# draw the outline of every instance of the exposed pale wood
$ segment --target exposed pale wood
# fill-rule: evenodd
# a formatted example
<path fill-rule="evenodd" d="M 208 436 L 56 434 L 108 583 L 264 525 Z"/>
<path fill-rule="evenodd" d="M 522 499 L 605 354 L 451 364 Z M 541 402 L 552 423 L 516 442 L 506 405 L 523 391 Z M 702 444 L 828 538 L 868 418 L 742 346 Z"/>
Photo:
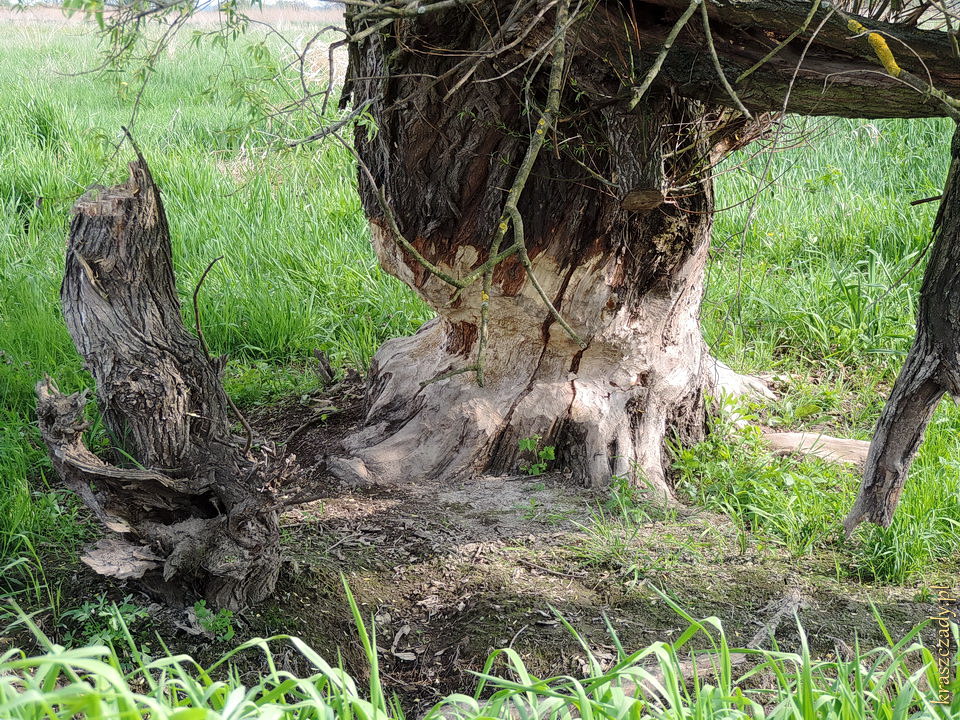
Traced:
<path fill-rule="evenodd" d="M 834 437 L 817 433 L 805 432 L 769 432 L 764 432 L 764 440 L 774 451 L 784 454 L 796 454 L 813 455 L 831 461 L 855 464 L 861 466 L 865 463 L 870 444 L 866 441 Z"/>
<path fill-rule="evenodd" d="M 711 358 L 712 362 L 711 378 L 714 386 L 718 392 L 734 397 L 751 397 L 759 399 L 774 400 L 776 396 L 765 381 L 761 378 L 756 376 L 740 374 L 731 369 L 727 364 L 719 360 Z"/>

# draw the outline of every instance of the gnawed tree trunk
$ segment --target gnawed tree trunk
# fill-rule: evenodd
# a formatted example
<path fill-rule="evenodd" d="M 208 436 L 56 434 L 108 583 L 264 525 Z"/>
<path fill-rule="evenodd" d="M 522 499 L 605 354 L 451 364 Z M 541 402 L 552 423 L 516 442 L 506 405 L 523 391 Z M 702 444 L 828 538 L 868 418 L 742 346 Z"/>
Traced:
<path fill-rule="evenodd" d="M 68 331 L 96 381 L 98 405 L 115 446 L 144 469 L 131 468 L 119 452 L 114 466 L 97 459 L 83 444 L 85 395 L 62 396 L 48 378 L 37 385 L 39 425 L 59 475 L 79 494 L 113 533 L 83 558 L 92 568 L 106 574 L 142 578 L 146 586 L 182 602 L 197 592 L 216 607 L 239 608 L 263 599 L 274 589 L 279 568 L 279 530 L 272 491 L 284 464 L 254 460 L 232 431 L 221 376 L 226 358 L 209 359 L 199 340 L 183 326 L 174 279 L 169 232 L 160 194 L 142 157 L 130 165 L 130 179 L 121 186 L 93 189 L 76 204 L 68 243 L 61 299 Z"/>
<path fill-rule="evenodd" d="M 944 393 L 960 397 L 960 128 L 952 141 L 952 159 L 939 212 L 934 225 L 934 242 L 922 285 L 915 340 L 878 421 L 867 458 L 864 476 L 858 496 L 844 523 L 848 535 L 862 522 L 869 521 L 886 527 L 890 525 L 911 464 L 922 440 L 924 431 Z"/>
<path fill-rule="evenodd" d="M 374 245 L 384 267 L 415 289 L 440 315 L 415 336 L 385 344 L 371 369 L 366 427 L 347 444 L 352 456 L 333 461 L 331 469 L 354 480 L 511 470 L 517 464 L 517 439 L 536 434 L 558 447 L 560 464 L 593 484 L 615 474 L 629 474 L 661 496 L 670 496 L 664 448 L 669 438 L 688 443 L 703 431 L 702 397 L 724 373 L 702 347 L 697 320 L 712 205 L 709 183 L 710 160 L 751 139 L 733 124 L 715 123 L 717 104 L 757 113 L 774 111 L 864 118 L 950 116 L 960 121 L 960 82 L 948 17 L 933 18 L 937 5 L 815 3 L 792 0 L 703 1 L 700 27 L 692 23 L 698 0 L 654 0 L 578 5 L 560 43 L 540 22 L 568 4 L 543 0 L 524 3 L 441 1 L 347 13 L 351 47 L 350 93 L 376 120 L 378 133 L 358 132 L 363 201 L 371 222 Z M 936 400 L 954 384 L 953 326 L 945 321 L 933 332 L 923 328 L 874 441 L 863 490 L 847 523 L 848 531 L 864 518 L 888 524 L 908 465 Z M 543 72 L 560 47 L 573 59 L 564 69 L 565 95 L 558 122 L 546 123 L 550 151 L 540 155 L 515 212 L 503 200 L 520 175 L 527 138 L 545 128 Z M 496 226 L 523 219 L 532 264 L 511 257 L 498 266 L 488 303 L 486 292 L 454 292 L 437 274 L 462 282 L 496 253 Z M 538 299 L 540 285 L 570 322 L 571 332 Z M 934 294 L 949 294 L 946 263 Z M 482 365 L 486 385 L 462 370 Z M 482 331 L 487 304 L 492 310 L 488 339 Z M 481 364 L 485 339 L 496 350 Z M 845 8 L 872 13 L 870 19 L 846 14 Z"/>
<path fill-rule="evenodd" d="M 669 497 L 667 443 L 698 440 L 704 428 L 703 395 L 717 389 L 717 366 L 707 353 L 697 325 L 712 209 L 709 169 L 720 155 L 752 140 L 765 122 L 732 121 L 720 106 L 853 117 L 908 117 L 958 114 L 954 102 L 943 97 L 959 87 L 948 34 L 846 17 L 835 7 L 791 0 L 709 3 L 700 17 L 688 0 L 577 4 L 561 45 L 553 20 L 565 2 L 462 2 L 349 11 L 346 20 L 353 37 L 347 87 L 356 105 L 370 110 L 378 130 L 357 132 L 361 190 L 377 253 L 384 267 L 416 290 L 439 314 L 413 337 L 389 341 L 377 354 L 370 374 L 365 428 L 347 442 L 349 455 L 331 462 L 331 470 L 357 481 L 511 471 L 519 465 L 518 439 L 535 435 L 557 448 L 558 465 L 594 485 L 622 473 Z M 461 282 L 489 260 L 499 224 L 512 219 L 505 202 L 547 101 L 546 75 L 561 46 L 567 55 L 561 109 L 518 201 L 533 277 L 515 255 L 499 263 L 491 285 L 489 339 L 482 386 L 473 373 L 452 374 L 476 364 L 485 297 L 478 284 L 459 294 L 433 270 Z M 534 277 L 584 346 L 575 342 L 537 295 Z M 902 38 L 912 49 L 891 51 L 883 37 Z M 712 25 L 712 44 L 703 23 Z"/>
<path fill-rule="evenodd" d="M 660 89 L 634 109 L 618 99 L 620 78 L 588 51 L 597 39 L 576 24 L 566 40 L 569 55 L 559 128 L 553 130 L 526 183 L 518 205 L 534 276 L 584 345 L 567 334 L 544 305 L 516 255 L 497 265 L 490 294 L 489 346 L 480 387 L 474 372 L 436 379 L 471 364 L 478 351 L 482 293 L 479 283 L 458 294 L 397 243 L 370 180 L 361 172 L 361 194 L 370 219 L 374 247 L 384 268 L 411 286 L 439 315 L 414 336 L 388 341 L 375 356 L 369 376 L 366 426 L 347 443 L 351 456 L 331 463 L 332 470 L 357 480 L 511 473 L 522 463 L 518 440 L 535 435 L 556 448 L 557 467 L 594 486 L 609 482 L 613 475 L 627 476 L 661 498 L 670 498 L 668 441 L 697 442 L 705 430 L 704 394 L 713 392 L 716 367 L 702 339 L 699 321 L 713 205 L 709 168 L 718 148 L 729 149 L 745 131 L 743 122 L 724 123 L 728 116 Z M 498 9 L 506 16 L 509 8 L 484 5 L 452 22 L 443 13 L 393 29 L 400 36 L 373 34 L 352 52 L 354 102 L 369 102 L 378 127 L 375 137 L 358 134 L 359 155 L 386 196 L 404 237 L 429 261 L 457 279 L 467 276 L 488 258 L 506 196 L 528 146 L 530 134 L 546 95 L 546 73 L 529 73 L 523 63 L 531 49 L 549 41 L 552 22 L 536 23 L 532 15 L 511 18 L 517 30 L 535 27 L 517 46 L 471 68 L 469 82 L 461 82 L 460 54 L 445 54 L 441 49 L 482 50 Z"/>

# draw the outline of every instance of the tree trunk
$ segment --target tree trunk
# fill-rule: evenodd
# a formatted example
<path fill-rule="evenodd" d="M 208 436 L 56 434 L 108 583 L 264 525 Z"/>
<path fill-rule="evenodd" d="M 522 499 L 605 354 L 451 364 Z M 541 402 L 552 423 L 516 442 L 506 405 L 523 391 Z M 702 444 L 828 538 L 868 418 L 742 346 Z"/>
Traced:
<path fill-rule="evenodd" d="M 590 485 L 607 484 L 613 475 L 627 476 L 662 499 L 671 497 L 668 442 L 693 443 L 705 430 L 704 394 L 713 391 L 716 366 L 702 340 L 699 320 L 713 204 L 709 173 L 715 147 L 731 148 L 744 123 L 663 91 L 652 92 L 634 109 L 617 98 L 621 80 L 584 48 L 593 40 L 575 24 L 567 38 L 568 57 L 561 115 L 531 173 L 518 203 L 533 275 L 584 346 L 564 330 L 544 304 L 516 254 L 497 264 L 490 292 L 489 340 L 481 387 L 474 372 L 444 376 L 472 364 L 477 355 L 483 292 L 479 283 L 458 294 L 399 244 L 376 193 L 381 188 L 403 235 L 426 260 L 462 280 L 487 260 L 504 205 L 547 93 L 545 73 L 529 70 L 531 54 L 553 25 L 501 8 L 500 20 L 486 4 L 452 19 L 443 13 L 402 25 L 390 35 L 371 34 L 352 54 L 351 86 L 356 104 L 368 102 L 377 125 L 376 135 L 357 134 L 357 148 L 376 185 L 361 172 L 361 195 L 369 217 L 374 248 L 384 268 L 411 286 L 439 315 L 410 337 L 388 341 L 375 356 L 368 381 L 366 425 L 347 444 L 350 455 L 331 464 L 335 472 L 358 481 L 384 480 L 400 474 L 415 478 L 515 472 L 524 460 L 517 441 L 535 435 L 556 448 L 556 466 Z M 484 50 L 490 27 L 501 27 L 505 38 L 520 38 L 513 48 L 471 65 L 442 49 Z M 532 62 L 549 67 L 548 57 Z"/>
<path fill-rule="evenodd" d="M 215 607 L 238 608 L 258 601 L 273 591 L 279 567 L 279 531 L 270 485 L 280 470 L 267 462 L 255 462 L 231 430 L 228 414 L 229 402 L 220 382 L 225 358 L 210 359 L 199 339 L 184 328 L 174 279 L 169 232 L 159 192 L 143 159 L 131 164 L 129 182 L 112 188 L 94 188 L 76 204 L 69 237 L 61 299 L 68 331 L 96 381 L 98 406 L 118 453 L 117 462 L 131 458 L 144 469 L 108 465 L 88 451 L 82 443 L 84 395 L 62 396 L 49 379 L 38 384 L 40 427 L 58 472 L 117 536 L 109 537 L 83 559 L 100 573 L 143 578 L 146 585 L 182 601 L 196 590 Z"/>
<path fill-rule="evenodd" d="M 848 535 L 864 520 L 887 526 L 891 523 L 911 464 L 922 440 L 924 431 L 945 392 L 960 398 L 960 128 L 953 134 L 952 159 L 938 216 L 934 224 L 934 242 L 922 285 L 915 340 L 878 421 L 867 458 L 864 476 L 858 496 L 844 523 Z"/>

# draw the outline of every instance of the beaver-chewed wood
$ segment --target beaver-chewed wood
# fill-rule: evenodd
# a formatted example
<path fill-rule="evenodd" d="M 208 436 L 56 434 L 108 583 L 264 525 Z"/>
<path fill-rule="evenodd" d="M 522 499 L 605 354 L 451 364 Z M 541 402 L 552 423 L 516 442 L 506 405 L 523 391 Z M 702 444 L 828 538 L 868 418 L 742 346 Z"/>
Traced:
<path fill-rule="evenodd" d="M 260 601 L 274 589 L 279 567 L 279 528 L 272 489 L 284 464 L 268 459 L 254 460 L 231 430 L 229 403 L 220 380 L 225 358 L 210 359 L 198 338 L 183 325 L 173 270 L 170 234 L 160 194 L 143 157 L 131 164 L 128 182 L 111 188 L 94 187 L 76 204 L 69 237 L 61 299 L 66 326 L 96 383 L 98 406 L 117 452 L 112 464 L 98 458 L 83 444 L 85 394 L 62 395 L 49 378 L 37 386 L 39 426 L 57 471 L 113 533 L 87 552 L 84 561 L 100 573 L 141 580 L 170 599 L 185 601 L 198 594 L 217 607 L 238 608 Z"/>

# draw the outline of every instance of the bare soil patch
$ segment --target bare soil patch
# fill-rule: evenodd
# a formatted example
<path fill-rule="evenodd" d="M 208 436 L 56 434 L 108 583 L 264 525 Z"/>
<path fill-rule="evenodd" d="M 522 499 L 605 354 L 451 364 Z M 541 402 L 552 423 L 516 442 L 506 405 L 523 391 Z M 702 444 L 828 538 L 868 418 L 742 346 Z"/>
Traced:
<path fill-rule="evenodd" d="M 666 592 L 694 617 L 720 617 L 732 646 L 746 644 L 794 588 L 803 598 L 798 614 L 816 656 L 845 652 L 858 637 L 864 647 L 886 643 L 869 606 L 874 603 L 892 635 L 899 637 L 932 613 L 933 605 L 915 600 L 915 588 L 867 586 L 838 575 L 834 555 L 825 553 L 799 558 L 750 536 L 742 537 L 727 518 L 688 507 L 667 515 L 650 508 L 648 520 L 633 525 L 618 522 L 615 513 L 602 507 L 607 497 L 574 485 L 562 475 L 485 477 L 461 483 L 423 482 L 398 468 L 396 485 L 361 489 L 341 487 L 322 472 L 322 456 L 336 452 L 340 441 L 362 421 L 363 393 L 358 377 L 325 394 L 258 412 L 252 420 L 262 436 L 280 442 L 296 432 L 289 444 L 305 473 L 304 491 L 317 499 L 286 511 L 282 519 L 283 565 L 276 595 L 233 619 L 238 634 L 228 644 L 197 633 L 185 611 L 151 606 L 152 622 L 141 634 L 147 642 L 157 630 L 172 650 L 211 660 L 246 637 L 292 634 L 302 638 L 333 663 L 339 657 L 358 680 L 367 675 L 339 575 L 345 575 L 366 617 L 374 619 L 383 679 L 409 712 L 418 713 L 447 693 L 470 688 L 490 651 L 508 645 L 520 653 L 532 674 L 542 677 L 562 674 L 583 675 L 588 668 L 585 651 L 560 621 L 560 615 L 576 628 L 602 663 L 615 663 L 616 650 L 610 626 L 628 651 L 677 637 L 687 626 L 653 588 Z M 74 598 L 105 592 L 118 598 L 136 590 L 120 582 L 109 583 L 80 566 L 62 566 L 53 574 L 72 585 Z M 775 635 L 782 651 L 799 649 L 797 625 L 789 619 L 780 623 Z M 278 659 L 292 671 L 309 672 L 302 657 L 291 651 Z M 262 659 L 252 653 L 241 661 L 241 672 L 259 673 Z"/>

